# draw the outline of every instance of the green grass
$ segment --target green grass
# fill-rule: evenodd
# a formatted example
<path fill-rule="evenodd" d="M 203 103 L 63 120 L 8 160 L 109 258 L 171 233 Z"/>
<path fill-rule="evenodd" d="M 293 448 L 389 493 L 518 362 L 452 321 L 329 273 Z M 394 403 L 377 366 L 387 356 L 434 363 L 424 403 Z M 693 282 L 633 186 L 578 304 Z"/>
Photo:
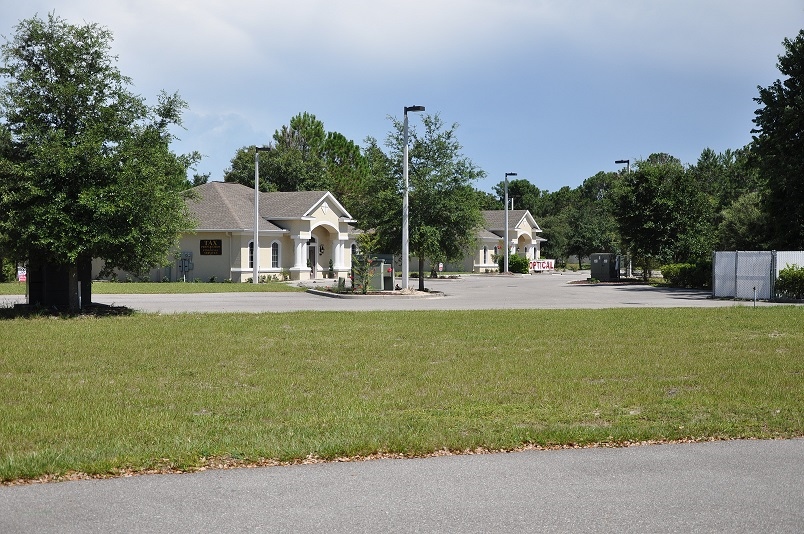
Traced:
<path fill-rule="evenodd" d="M 272 282 L 257 284 L 240 283 L 172 282 L 161 283 L 155 282 L 137 282 L 133 283 L 115 282 L 94 282 L 92 286 L 93 294 L 172 294 L 205 293 L 256 292 L 285 292 L 302 291 L 306 289 L 293 285 L 280 282 Z M 26 291 L 25 283 L 10 282 L 8 283 L 0 283 L 0 295 L 24 295 Z"/>
<path fill-rule="evenodd" d="M 703 309 L 454 311 L 431 312 L 234 314 L 12 319 L 0 322 L 0 481 L 68 473 L 113 474 L 125 469 L 192 468 L 219 457 L 247 462 L 367 455 L 379 452 L 418 455 L 442 449 L 511 449 L 527 444 L 548 445 L 688 439 L 803 436 L 804 424 L 804 310 L 800 307 L 732 307 Z"/>

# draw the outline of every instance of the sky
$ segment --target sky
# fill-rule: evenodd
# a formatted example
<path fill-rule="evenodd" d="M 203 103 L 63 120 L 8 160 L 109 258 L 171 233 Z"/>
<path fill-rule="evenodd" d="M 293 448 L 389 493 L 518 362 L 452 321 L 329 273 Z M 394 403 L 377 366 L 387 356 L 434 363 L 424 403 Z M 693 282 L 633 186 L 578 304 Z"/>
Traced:
<path fill-rule="evenodd" d="M 618 159 L 639 160 L 659 151 L 693 165 L 706 147 L 721 152 L 749 144 L 759 86 L 768 86 L 781 76 L 776 66 L 784 37 L 794 38 L 804 26 L 804 2 L 798 0 L 287 0 L 0 0 L 0 33 L 3 42 L 10 39 L 19 20 L 53 12 L 73 24 L 96 23 L 111 29 L 120 72 L 133 79 L 133 91 L 154 105 L 159 91 L 178 92 L 189 105 L 174 150 L 180 153 L 198 151 L 205 156 L 194 171 L 220 181 L 239 147 L 269 144 L 274 133 L 302 111 L 314 114 L 328 131 L 338 131 L 362 147 L 369 135 L 383 144 L 392 126 L 388 116 L 402 119 L 404 106 L 421 105 L 449 125 L 455 123 L 464 155 L 487 174 L 474 187 L 489 192 L 511 171 L 545 191 L 577 186 L 598 172 L 619 170 Z M 414 112 L 408 116 L 411 129 L 422 125 Z"/>

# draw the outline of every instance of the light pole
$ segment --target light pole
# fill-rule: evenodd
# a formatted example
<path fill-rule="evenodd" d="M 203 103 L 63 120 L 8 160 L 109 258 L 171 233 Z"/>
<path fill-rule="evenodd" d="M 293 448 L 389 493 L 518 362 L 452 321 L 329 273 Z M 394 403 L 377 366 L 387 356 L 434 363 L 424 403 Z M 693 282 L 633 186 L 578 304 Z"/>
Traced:
<path fill-rule="evenodd" d="M 258 241 L 259 217 L 259 152 L 270 151 L 271 147 L 259 146 L 255 146 L 255 168 L 254 191 L 254 219 L 252 255 L 253 270 L 252 283 L 259 284 L 258 274 L 259 266 L 259 245 Z"/>
<path fill-rule="evenodd" d="M 514 171 L 509 173 L 505 173 L 505 206 L 504 229 L 505 250 L 504 263 L 504 272 L 508 274 L 509 268 L 509 251 L 510 247 L 509 242 L 509 227 L 508 204 L 508 176 L 518 176 Z"/>
<path fill-rule="evenodd" d="M 425 106 L 405 106 L 404 111 L 403 134 L 403 172 L 404 188 L 403 205 L 402 238 L 402 285 L 403 289 L 407 289 L 409 284 L 409 191 L 408 168 L 408 112 L 418 112 L 425 111 Z"/>
<path fill-rule="evenodd" d="M 632 276 L 632 266 L 630 252 L 627 256 L 626 277 L 629 278 Z M 631 175 L 630 174 L 630 159 L 622 159 L 618 160 L 615 160 L 615 164 L 625 164 L 627 168 L 627 174 Z"/>

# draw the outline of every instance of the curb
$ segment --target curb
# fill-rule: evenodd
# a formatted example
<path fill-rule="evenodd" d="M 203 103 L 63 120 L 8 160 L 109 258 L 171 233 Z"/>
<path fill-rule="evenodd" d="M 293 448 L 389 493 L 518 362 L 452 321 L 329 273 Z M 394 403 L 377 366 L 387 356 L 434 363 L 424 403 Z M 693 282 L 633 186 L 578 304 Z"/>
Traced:
<path fill-rule="evenodd" d="M 332 298 L 349 299 L 380 299 L 384 298 L 393 299 L 416 299 L 439 298 L 446 296 L 443 292 L 438 291 L 424 292 L 420 294 L 396 294 L 392 293 L 378 294 L 342 294 L 314 289 L 307 289 L 306 292 L 314 295 Z"/>

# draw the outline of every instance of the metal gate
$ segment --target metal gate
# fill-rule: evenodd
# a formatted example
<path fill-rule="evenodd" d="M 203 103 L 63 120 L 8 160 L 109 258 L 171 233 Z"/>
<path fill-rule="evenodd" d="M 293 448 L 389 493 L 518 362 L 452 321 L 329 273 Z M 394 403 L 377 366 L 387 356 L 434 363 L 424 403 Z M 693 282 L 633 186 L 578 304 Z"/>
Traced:
<path fill-rule="evenodd" d="M 775 269 L 775 252 L 767 251 L 736 251 L 734 252 L 716 252 L 713 263 L 713 296 L 717 298 L 758 299 L 769 300 L 773 298 L 773 287 L 776 276 Z"/>
<path fill-rule="evenodd" d="M 737 251 L 733 252 L 723 251 L 714 253 L 713 264 L 713 297 L 718 298 L 756 299 L 770 300 L 776 297 L 775 292 L 775 282 L 781 269 L 794 264 L 804 267 L 804 252 L 796 251 Z"/>

